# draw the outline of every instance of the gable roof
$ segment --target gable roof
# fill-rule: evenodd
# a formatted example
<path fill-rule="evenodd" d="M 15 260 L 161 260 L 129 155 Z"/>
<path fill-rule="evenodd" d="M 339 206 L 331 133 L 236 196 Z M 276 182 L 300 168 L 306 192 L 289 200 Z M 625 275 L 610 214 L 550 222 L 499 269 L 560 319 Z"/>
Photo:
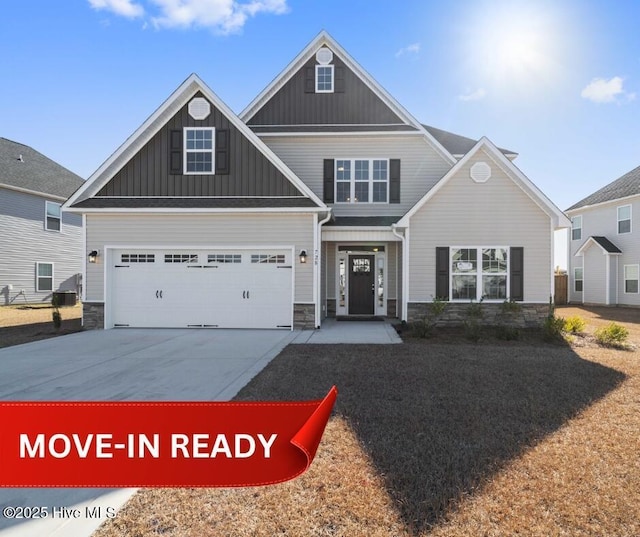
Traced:
<path fill-rule="evenodd" d="M 0 137 L 0 186 L 6 186 L 10 188 L 48 195 L 63 200 L 67 198 L 84 183 L 83 179 L 69 170 L 30 147 L 26 145 Z"/>
<path fill-rule="evenodd" d="M 610 254 L 621 254 L 622 252 L 618 247 L 613 244 L 610 240 L 603 236 L 590 236 L 578 250 L 577 250 L 575 255 L 581 255 L 587 248 L 593 244 L 598 245 L 605 253 Z"/>
<path fill-rule="evenodd" d="M 415 118 L 394 98 L 367 73 L 324 29 L 306 46 L 280 74 L 238 115 L 244 122 L 249 123 L 251 119 L 304 65 L 322 46 L 326 46 L 339 55 L 344 64 L 395 114 L 408 126 L 407 130 L 415 130 L 423 134 L 427 140 L 442 157 L 451 164 L 455 163 L 455 159 L 447 149 Z"/>
<path fill-rule="evenodd" d="M 189 76 L 171 95 L 94 173 L 86 182 L 65 204 L 65 208 L 89 210 L 96 208 L 96 202 L 88 202 L 89 198 L 96 195 L 118 172 L 123 166 L 141 150 L 178 110 L 182 108 L 196 93 L 201 92 L 257 150 L 263 154 L 306 198 L 298 198 L 301 202 L 299 207 L 309 206 L 305 199 L 311 200 L 314 207 L 326 209 L 326 205 L 300 180 L 280 158 L 276 156 L 195 73 Z M 98 208 L 127 208 L 127 202 L 120 204 L 104 203 Z M 152 204 L 146 208 L 143 203 L 139 207 L 150 209 L 163 209 L 166 204 Z M 216 208 L 219 204 L 212 203 L 209 208 Z M 186 209 L 190 204 L 182 204 Z"/>
<path fill-rule="evenodd" d="M 473 139 L 452 133 L 447 131 L 423 124 L 423 126 L 432 136 L 448 150 L 453 156 L 460 157 L 468 153 L 477 144 L 478 140 Z M 499 148 L 502 153 L 512 158 L 518 155 L 516 152 L 507 149 Z"/>
<path fill-rule="evenodd" d="M 640 195 L 640 166 L 634 169 L 573 205 L 567 210 L 569 211 L 606 202 L 624 198 L 636 195 Z"/>
<path fill-rule="evenodd" d="M 397 227 L 408 227 L 410 218 L 423 206 L 453 177 L 459 172 L 473 156 L 481 150 L 486 150 L 496 163 L 511 177 L 515 184 L 523 190 L 552 220 L 555 228 L 561 228 L 570 227 L 570 222 L 566 215 L 532 182 L 487 138 L 483 137 L 476 143 L 474 147 L 449 170 L 398 222 Z"/>

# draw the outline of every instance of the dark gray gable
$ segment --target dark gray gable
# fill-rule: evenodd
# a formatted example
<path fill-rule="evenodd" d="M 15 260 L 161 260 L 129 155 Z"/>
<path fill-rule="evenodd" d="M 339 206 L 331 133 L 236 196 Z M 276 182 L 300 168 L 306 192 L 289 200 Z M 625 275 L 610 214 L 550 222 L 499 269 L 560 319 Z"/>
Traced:
<path fill-rule="evenodd" d="M 315 93 L 315 67 L 317 63 L 314 55 L 287 81 L 285 85 L 258 110 L 248 122 L 248 126 L 267 125 L 327 125 L 360 124 L 371 125 L 406 124 L 388 106 L 349 68 L 333 50 L 333 61 L 335 77 L 334 93 Z"/>
<path fill-rule="evenodd" d="M 100 197 L 151 197 L 162 196 L 173 197 L 190 196 L 269 197 L 306 197 L 276 167 L 270 160 L 211 103 L 211 113 L 205 120 L 195 120 L 189 115 L 187 102 L 135 156 L 130 159 L 96 195 Z M 183 175 L 172 162 L 181 155 L 181 135 L 183 127 L 216 127 L 216 175 Z M 205 97 L 200 92 L 193 97 Z"/>

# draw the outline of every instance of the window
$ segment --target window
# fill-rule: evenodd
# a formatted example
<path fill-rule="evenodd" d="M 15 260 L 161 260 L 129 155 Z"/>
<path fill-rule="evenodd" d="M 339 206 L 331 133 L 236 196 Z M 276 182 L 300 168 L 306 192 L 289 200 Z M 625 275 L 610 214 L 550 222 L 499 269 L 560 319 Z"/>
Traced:
<path fill-rule="evenodd" d="M 576 216 L 571 219 L 572 228 L 571 231 L 571 240 L 581 240 L 582 234 L 582 216 Z"/>
<path fill-rule="evenodd" d="M 336 160 L 335 183 L 335 201 L 343 203 L 387 203 L 389 187 L 389 161 L 385 159 L 351 159 L 349 160 Z"/>
<path fill-rule="evenodd" d="M 45 229 L 51 231 L 60 231 L 61 227 L 61 205 L 57 203 L 46 201 Z"/>
<path fill-rule="evenodd" d="M 36 291 L 44 291 L 44 292 L 53 290 L 53 263 L 42 263 L 38 262 L 36 265 L 36 271 L 37 275 L 36 282 Z"/>
<path fill-rule="evenodd" d="M 624 277 L 625 293 L 631 293 L 635 294 L 639 293 L 640 265 L 624 265 Z"/>
<path fill-rule="evenodd" d="M 214 128 L 184 128 L 184 174 L 214 174 Z"/>
<path fill-rule="evenodd" d="M 578 267 L 574 268 L 574 291 L 577 292 L 582 292 L 583 290 L 583 268 L 581 267 Z"/>
<path fill-rule="evenodd" d="M 251 263 L 283 264 L 285 263 L 285 255 L 279 254 L 275 255 L 267 254 L 251 254 Z"/>
<path fill-rule="evenodd" d="M 234 264 L 241 263 L 242 258 L 242 254 L 208 254 L 208 263 L 229 264 Z"/>
<path fill-rule="evenodd" d="M 334 89 L 334 65 L 316 65 L 316 93 L 333 93 Z"/>
<path fill-rule="evenodd" d="M 121 254 L 121 263 L 155 263 L 155 254 Z"/>
<path fill-rule="evenodd" d="M 198 263 L 198 254 L 164 254 L 164 263 Z"/>
<path fill-rule="evenodd" d="M 451 294 L 452 300 L 507 300 L 508 266 L 508 249 L 500 247 L 489 247 L 485 248 L 451 248 Z"/>
<path fill-rule="evenodd" d="M 617 208 L 617 220 L 618 234 L 629 233 L 631 232 L 631 205 L 626 205 Z"/>

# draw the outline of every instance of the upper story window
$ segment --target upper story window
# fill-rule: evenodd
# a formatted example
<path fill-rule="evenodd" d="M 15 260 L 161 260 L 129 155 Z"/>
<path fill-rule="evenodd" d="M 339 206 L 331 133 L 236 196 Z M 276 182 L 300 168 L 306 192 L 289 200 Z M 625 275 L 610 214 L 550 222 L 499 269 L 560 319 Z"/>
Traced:
<path fill-rule="evenodd" d="M 214 174 L 214 147 L 215 129 L 210 127 L 186 127 L 184 130 L 184 174 Z"/>
<path fill-rule="evenodd" d="M 316 65 L 316 93 L 333 93 L 334 89 L 334 65 Z"/>
<path fill-rule="evenodd" d="M 47 201 L 46 202 L 45 229 L 51 231 L 60 231 L 61 227 L 61 204 L 53 202 Z"/>
<path fill-rule="evenodd" d="M 582 216 L 574 216 L 571 220 L 572 227 L 571 232 L 571 240 L 581 240 L 582 236 Z"/>
<path fill-rule="evenodd" d="M 631 232 L 631 205 L 626 205 L 617 208 L 617 224 L 618 234 L 629 233 Z"/>
<path fill-rule="evenodd" d="M 335 201 L 341 203 L 388 203 L 389 197 L 389 159 L 345 159 L 336 161 L 335 180 Z"/>

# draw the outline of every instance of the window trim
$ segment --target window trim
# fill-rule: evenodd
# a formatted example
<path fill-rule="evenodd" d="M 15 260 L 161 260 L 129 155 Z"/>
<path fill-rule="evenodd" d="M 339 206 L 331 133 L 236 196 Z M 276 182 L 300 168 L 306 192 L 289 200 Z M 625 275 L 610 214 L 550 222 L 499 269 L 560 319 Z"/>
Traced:
<path fill-rule="evenodd" d="M 618 235 L 630 233 L 632 232 L 632 204 L 625 204 L 627 205 L 618 206 L 616 210 L 617 216 L 617 233 Z M 629 208 L 629 219 L 628 217 L 629 225 L 629 231 L 620 232 L 620 223 L 627 221 L 627 219 L 621 220 L 620 217 L 620 210 L 627 207 Z"/>
<path fill-rule="evenodd" d="M 55 274 L 54 270 L 55 270 L 53 262 L 36 262 L 36 292 L 53 292 L 54 288 L 54 278 Z M 39 272 L 40 265 L 51 265 L 51 276 L 41 276 Z M 46 279 L 51 281 L 51 289 L 40 289 L 40 278 Z"/>
<path fill-rule="evenodd" d="M 571 218 L 571 241 L 578 240 L 582 240 L 583 219 L 582 215 L 577 215 Z M 575 226 L 574 228 L 574 222 L 578 219 L 579 219 L 580 223 L 579 227 Z M 574 237 L 574 231 L 579 231 L 579 235 L 578 237 Z"/>
<path fill-rule="evenodd" d="M 315 93 L 334 93 L 335 87 L 335 69 L 334 65 L 330 64 L 316 64 L 315 67 Z M 319 72 L 320 68 L 329 68 L 331 75 L 331 89 L 319 89 Z"/>
<path fill-rule="evenodd" d="M 623 266 L 623 294 L 640 294 L 640 264 L 627 264 Z M 633 279 L 627 278 L 626 276 L 627 268 L 629 268 L 632 267 L 636 269 L 638 277 Z M 636 281 L 637 285 L 638 291 L 632 292 L 627 292 L 627 281 Z"/>
<path fill-rule="evenodd" d="M 46 231 L 61 232 L 62 228 L 62 215 L 61 204 L 56 202 L 45 200 L 45 206 L 44 227 Z M 59 213 L 59 217 L 49 216 L 49 211 L 48 209 L 50 205 L 57 206 Z M 49 218 L 56 219 L 59 223 L 58 229 L 52 228 L 49 227 Z"/>
<path fill-rule="evenodd" d="M 574 272 L 573 276 L 574 284 L 573 292 L 578 293 L 583 293 L 584 285 L 584 268 L 582 267 L 574 267 Z M 577 278 L 577 272 L 578 270 L 582 271 L 581 278 Z M 581 282 L 581 288 L 579 291 L 577 288 L 577 282 Z"/>
<path fill-rule="evenodd" d="M 353 204 L 367 204 L 390 205 L 390 185 L 391 181 L 390 158 L 348 158 L 334 158 L 334 204 L 352 205 Z M 368 177 L 367 181 L 368 187 L 368 201 L 355 201 L 355 191 L 356 183 L 364 183 L 364 180 L 355 180 L 356 161 L 368 161 Z M 349 194 L 348 201 L 338 201 L 338 183 L 345 183 L 348 181 L 342 180 L 338 180 L 338 161 L 350 161 Z M 386 181 L 374 180 L 374 162 L 381 161 L 386 162 Z M 374 201 L 374 183 L 386 183 L 385 201 Z"/>
<path fill-rule="evenodd" d="M 491 303 L 500 303 L 510 299 L 511 269 L 511 250 L 509 246 L 499 245 L 484 245 L 480 246 L 466 245 L 454 245 L 449 247 L 449 301 L 456 303 L 467 303 L 471 301 Z M 476 297 L 471 299 L 465 298 L 453 298 L 453 277 L 458 274 L 453 272 L 452 268 L 453 251 L 462 249 L 476 250 L 476 269 L 473 274 L 476 278 Z M 487 273 L 482 270 L 482 251 L 486 249 L 503 249 L 506 253 L 506 259 L 507 263 L 505 272 L 495 273 Z M 497 275 L 506 277 L 505 290 L 506 297 L 504 299 L 500 298 L 494 299 L 486 298 L 482 295 L 483 287 L 483 276 L 489 274 Z"/>
<path fill-rule="evenodd" d="M 183 127 L 183 175 L 215 175 L 215 139 L 216 131 L 215 127 Z M 187 131 L 210 131 L 211 135 L 212 145 L 211 149 L 187 149 Z M 211 156 L 211 171 L 188 171 L 188 160 L 187 155 L 190 153 L 209 153 Z"/>

